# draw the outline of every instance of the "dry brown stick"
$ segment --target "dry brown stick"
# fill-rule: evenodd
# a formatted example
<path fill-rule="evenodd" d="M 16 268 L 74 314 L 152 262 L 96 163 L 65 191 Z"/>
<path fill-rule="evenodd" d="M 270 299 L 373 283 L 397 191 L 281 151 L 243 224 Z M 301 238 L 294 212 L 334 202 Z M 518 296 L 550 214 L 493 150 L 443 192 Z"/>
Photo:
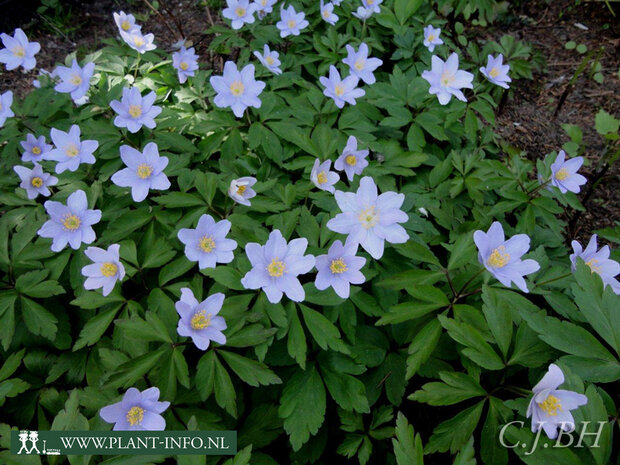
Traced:
<path fill-rule="evenodd" d="M 177 36 L 176 32 L 172 29 L 166 20 L 160 12 L 156 9 L 153 6 L 148 0 L 143 0 L 146 5 L 156 14 L 171 33 L 173 37 L 177 37 Z"/>

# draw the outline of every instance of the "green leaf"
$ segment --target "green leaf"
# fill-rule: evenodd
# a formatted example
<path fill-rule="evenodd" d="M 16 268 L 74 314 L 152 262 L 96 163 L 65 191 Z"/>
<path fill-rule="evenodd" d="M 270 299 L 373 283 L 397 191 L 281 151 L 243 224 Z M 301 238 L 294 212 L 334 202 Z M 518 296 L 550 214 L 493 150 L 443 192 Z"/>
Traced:
<path fill-rule="evenodd" d="M 27 327 L 30 332 L 35 335 L 40 335 L 50 340 L 54 340 L 56 335 L 58 319 L 55 316 L 35 301 L 22 296 L 20 299 L 22 311 L 22 316 Z"/>
<path fill-rule="evenodd" d="M 229 414 L 235 418 L 237 417 L 236 392 L 231 380 L 230 376 L 225 368 L 216 356 L 215 358 L 214 375 L 214 386 L 215 398 L 218 405 L 226 410 Z"/>
<path fill-rule="evenodd" d="M 482 296 L 484 303 L 482 310 L 491 331 L 504 357 L 506 358 L 510 345 L 513 327 L 512 318 L 509 307 L 504 296 L 514 294 L 513 292 L 506 293 L 484 285 L 482 292 Z"/>
<path fill-rule="evenodd" d="M 422 4 L 424 0 L 396 0 L 394 10 L 395 8 L 395 15 L 401 25 L 404 25 L 409 18 L 415 13 Z"/>
<path fill-rule="evenodd" d="M 18 352 L 12 354 L 7 357 L 3 363 L 2 367 L 0 369 L 0 382 L 6 379 L 14 373 L 20 365 L 22 361 L 23 357 L 25 353 L 25 349 L 23 349 Z"/>
<path fill-rule="evenodd" d="M 135 339 L 147 341 L 152 341 L 173 342 L 165 327 L 163 327 L 161 321 L 151 312 L 147 312 L 146 317 L 148 321 L 143 320 L 135 315 L 128 319 L 115 321 L 115 325 L 121 328 L 126 337 L 130 340 Z"/>
<path fill-rule="evenodd" d="M 485 396 L 486 392 L 475 379 L 465 373 L 453 372 L 439 372 L 439 376 L 443 382 L 433 382 L 424 384 L 421 390 L 417 391 L 408 397 L 409 399 L 435 406 L 450 405 L 475 397 Z"/>
<path fill-rule="evenodd" d="M 201 357 L 197 364 L 196 377 L 195 383 L 201 400 L 204 401 L 212 394 L 214 386 L 215 361 L 215 352 L 211 350 Z"/>
<path fill-rule="evenodd" d="M 474 446 L 474 438 L 472 435 L 465 445 L 455 458 L 453 465 L 476 465 L 475 451 Z M 498 465 L 500 464 L 494 463 L 494 465 Z"/>
<path fill-rule="evenodd" d="M 184 274 L 195 266 L 197 264 L 188 260 L 185 256 L 181 256 L 168 264 L 162 268 L 159 274 L 159 286 L 163 286 L 170 281 Z"/>
<path fill-rule="evenodd" d="M 462 449 L 472 435 L 477 425 L 481 415 L 484 404 L 484 400 L 475 405 L 462 411 L 452 418 L 439 424 L 433 431 L 433 433 L 425 449 L 425 453 L 428 454 L 435 452 L 447 452 L 448 450 L 453 454 Z"/>
<path fill-rule="evenodd" d="M 284 428 L 288 435 L 294 451 L 298 451 L 310 438 L 310 436 L 317 433 L 324 420 L 326 405 L 326 397 L 325 388 L 316 367 L 312 365 L 304 371 L 297 371 L 285 385 L 280 401 L 279 415 L 284 421 Z"/>
<path fill-rule="evenodd" d="M 355 411 L 361 413 L 369 413 L 370 411 L 367 398 L 365 394 L 365 388 L 363 383 L 355 377 L 336 369 L 322 357 L 320 366 L 323 379 L 328 390 L 332 397 L 341 408 L 350 411 Z"/>
<path fill-rule="evenodd" d="M 111 323 L 114 319 L 121 307 L 121 305 L 116 306 L 103 311 L 102 311 L 94 317 L 89 319 L 80 332 L 78 339 L 74 345 L 73 350 L 76 351 L 88 345 L 89 346 L 98 342 Z"/>
<path fill-rule="evenodd" d="M 460 235 L 450 249 L 450 257 L 448 263 L 448 270 L 454 270 L 462 266 L 472 262 L 475 258 L 475 254 L 476 252 L 473 241 L 473 234 L 470 232 Z"/>
<path fill-rule="evenodd" d="M 155 351 L 146 353 L 123 364 L 112 375 L 106 386 L 109 387 L 122 387 L 127 388 L 133 386 L 138 379 L 142 377 L 157 364 L 162 357 L 169 351 L 170 346 L 163 345 Z"/>
<path fill-rule="evenodd" d="M 241 273 L 236 269 L 231 266 L 217 266 L 219 267 L 201 270 L 202 273 L 210 277 L 220 284 L 230 289 L 242 291 L 245 290 L 241 282 Z"/>
<path fill-rule="evenodd" d="M 433 319 L 422 328 L 415 336 L 409 346 L 408 350 L 406 378 L 407 380 L 414 376 L 420 367 L 431 355 L 438 343 L 442 332 L 442 327 L 437 319 Z"/>
<path fill-rule="evenodd" d="M 388 313 L 382 316 L 376 323 L 378 326 L 390 324 L 395 324 L 419 318 L 433 311 L 445 306 L 443 302 L 435 303 L 420 303 L 408 301 L 396 305 L 390 308 Z"/>
<path fill-rule="evenodd" d="M 323 350 L 327 350 L 329 348 L 342 353 L 349 353 L 348 349 L 340 337 L 340 333 L 336 326 L 327 319 L 324 315 L 301 304 L 297 304 L 301 310 L 304 320 L 308 329 L 317 343 Z"/>
<path fill-rule="evenodd" d="M 423 457 L 424 453 L 420 434 L 415 434 L 413 426 L 409 424 L 405 416 L 400 412 L 398 412 L 396 422 L 395 435 L 396 437 L 392 439 L 392 443 L 397 465 L 423 465 Z"/>
<path fill-rule="evenodd" d="M 257 387 L 260 385 L 281 384 L 281 379 L 263 363 L 247 358 L 232 352 L 220 350 L 218 352 L 224 359 L 230 367 L 243 381 L 252 386 Z"/>
<path fill-rule="evenodd" d="M 306 337 L 303 328 L 299 319 L 295 304 L 291 302 L 287 305 L 286 312 L 289 317 L 288 326 L 289 327 L 287 345 L 287 349 L 290 356 L 295 359 L 302 369 L 305 369 L 307 348 Z"/>

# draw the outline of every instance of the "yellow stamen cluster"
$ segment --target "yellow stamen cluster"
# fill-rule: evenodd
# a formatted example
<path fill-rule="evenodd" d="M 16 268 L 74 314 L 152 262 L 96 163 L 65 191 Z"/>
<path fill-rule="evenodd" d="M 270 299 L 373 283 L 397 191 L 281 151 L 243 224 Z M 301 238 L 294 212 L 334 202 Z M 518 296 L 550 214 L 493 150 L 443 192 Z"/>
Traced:
<path fill-rule="evenodd" d="M 136 35 L 133 40 L 136 47 L 142 47 L 145 43 L 144 39 L 138 35 Z"/>
<path fill-rule="evenodd" d="M 245 9 L 241 7 L 237 7 L 235 11 L 235 12 L 238 17 L 242 17 L 246 14 L 246 10 Z"/>
<path fill-rule="evenodd" d="M 296 25 L 296 21 L 294 20 L 289 20 L 287 24 L 289 28 L 289 29 L 293 29 Z"/>
<path fill-rule="evenodd" d="M 505 246 L 502 245 L 497 248 L 493 250 L 488 259 L 487 262 L 491 267 L 496 268 L 501 268 L 505 266 L 509 262 L 510 258 L 510 254 L 505 252 Z"/>
<path fill-rule="evenodd" d="M 271 56 L 267 56 L 265 59 L 265 60 L 269 65 L 273 65 L 274 61 L 275 61 L 273 57 Z"/>
<path fill-rule="evenodd" d="M 43 185 L 43 181 L 42 178 L 38 177 L 33 177 L 31 180 L 31 185 L 36 188 L 38 188 L 42 186 Z"/>
<path fill-rule="evenodd" d="M 206 314 L 206 310 L 203 309 L 195 314 L 192 318 L 190 324 L 193 330 L 202 330 L 208 328 L 211 324 L 212 314 Z"/>
<path fill-rule="evenodd" d="M 561 403 L 559 399 L 553 395 L 549 395 L 542 403 L 538 403 L 539 407 L 546 413 L 550 416 L 557 416 L 557 411 L 562 409 Z"/>
<path fill-rule="evenodd" d="M 240 81 L 234 81 L 234 82 L 230 84 L 230 89 L 231 93 L 235 96 L 240 96 L 243 94 L 244 90 L 244 86 L 242 82 Z"/>
<path fill-rule="evenodd" d="M 144 417 L 144 409 L 138 406 L 134 406 L 127 412 L 126 419 L 130 426 L 134 426 L 142 422 Z"/>
<path fill-rule="evenodd" d="M 339 84 L 335 86 L 334 91 L 335 95 L 339 97 L 343 95 L 345 91 L 344 87 L 341 85 Z"/>
<path fill-rule="evenodd" d="M 593 272 L 599 273 L 601 272 L 601 268 L 599 265 L 595 265 L 599 262 L 598 260 L 593 258 L 585 263 L 590 269 L 592 273 Z"/>
<path fill-rule="evenodd" d="M 276 258 L 272 259 L 271 263 L 266 268 L 269 275 L 273 277 L 280 277 L 284 274 L 285 270 L 285 264 L 276 257 Z"/>
<path fill-rule="evenodd" d="M 495 67 L 493 67 L 489 72 L 490 77 L 494 78 L 498 76 L 499 74 L 499 70 Z"/>
<path fill-rule="evenodd" d="M 364 210 L 359 214 L 358 219 L 362 225 L 365 229 L 369 229 L 375 226 L 378 222 L 378 215 L 376 211 L 374 206 L 372 206 Z"/>
<path fill-rule="evenodd" d="M 341 274 L 345 272 L 348 268 L 341 257 L 338 259 L 332 260 L 331 264 L 330 265 L 330 271 L 334 274 Z"/>
<path fill-rule="evenodd" d="M 101 274 L 105 277 L 112 277 L 116 275 L 118 271 L 118 266 L 114 263 L 110 262 L 106 262 L 101 265 L 100 270 Z"/>
<path fill-rule="evenodd" d="M 320 184 L 325 184 L 327 181 L 327 176 L 324 170 L 317 174 L 317 182 Z"/>
<path fill-rule="evenodd" d="M 128 31 L 131 27 L 131 23 L 130 25 L 129 21 L 126 20 L 121 23 L 121 27 L 124 31 Z"/>
<path fill-rule="evenodd" d="M 353 166 L 355 166 L 357 163 L 357 158 L 354 156 L 356 155 L 349 155 L 345 157 L 345 161 L 348 165 Z"/>
<path fill-rule="evenodd" d="M 41 154 L 41 148 L 37 146 L 34 146 L 31 151 L 34 155 L 38 155 Z M 1 110 L 1 106 L 0 108 Z"/>
<path fill-rule="evenodd" d="M 449 86 L 454 80 L 454 75 L 448 72 L 449 71 L 444 71 L 444 72 L 441 77 L 440 82 L 445 86 Z"/>
<path fill-rule="evenodd" d="M 238 195 L 242 195 L 246 190 L 247 186 L 245 185 L 239 185 L 237 188 L 237 193 Z"/>
<path fill-rule="evenodd" d="M 137 166 L 137 175 L 142 179 L 147 179 L 152 173 L 153 169 L 151 165 L 144 163 Z"/>
<path fill-rule="evenodd" d="M 355 68 L 359 71 L 363 70 L 365 62 L 362 60 L 357 60 L 354 65 Z"/>
<path fill-rule="evenodd" d="M 201 250 L 207 253 L 210 253 L 215 247 L 215 242 L 212 237 L 204 236 L 199 239 L 199 246 Z"/>
<path fill-rule="evenodd" d="M 570 174 L 566 168 L 561 168 L 560 171 L 559 169 L 555 175 L 555 178 L 560 181 L 564 180 L 570 176 Z"/>
<path fill-rule="evenodd" d="M 71 83 L 77 86 L 81 84 L 82 83 L 82 79 L 80 75 L 78 74 L 74 74 L 70 80 Z"/>
<path fill-rule="evenodd" d="M 324 18 L 329 18 L 330 14 L 330 12 L 329 11 L 325 9 L 324 11 L 323 9 L 323 14 Z"/>
<path fill-rule="evenodd" d="M 187 70 L 189 67 L 188 63 L 184 61 L 180 63 L 179 66 L 183 71 Z"/>
<path fill-rule="evenodd" d="M 13 54 L 17 57 L 22 58 L 25 56 L 25 51 L 23 47 L 18 45 L 12 49 Z"/>
<path fill-rule="evenodd" d="M 66 230 L 73 231 L 77 230 L 80 227 L 81 221 L 79 217 L 75 215 L 71 214 L 66 214 L 63 218 L 62 224 Z"/>
<path fill-rule="evenodd" d="M 65 147 L 65 152 L 67 156 L 72 158 L 73 157 L 77 156 L 79 154 L 79 150 L 77 146 L 75 144 L 71 143 Z"/>
<path fill-rule="evenodd" d="M 128 111 L 131 117 L 136 118 L 140 117 L 142 114 L 142 109 L 141 105 L 130 105 Z"/>
<path fill-rule="evenodd" d="M 435 40 L 435 36 L 432 34 L 430 34 L 427 39 L 429 43 L 430 42 L 433 42 Z"/>

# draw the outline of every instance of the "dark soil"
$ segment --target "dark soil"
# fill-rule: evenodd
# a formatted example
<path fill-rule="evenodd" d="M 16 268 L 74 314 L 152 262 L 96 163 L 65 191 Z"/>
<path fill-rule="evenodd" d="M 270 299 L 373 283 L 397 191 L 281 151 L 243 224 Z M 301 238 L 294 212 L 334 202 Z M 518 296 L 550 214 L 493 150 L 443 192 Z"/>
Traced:
<path fill-rule="evenodd" d="M 521 80 L 513 83 L 513 97 L 507 102 L 498 118 L 497 133 L 512 145 L 524 150 L 533 161 L 559 148 L 570 139 L 560 125 L 567 123 L 579 125 L 583 129 L 586 162 L 582 172 L 591 181 L 596 178 L 597 163 L 605 150 L 605 142 L 594 129 L 594 117 L 601 107 L 617 117 L 620 111 L 620 81 L 618 77 L 620 62 L 620 21 L 612 16 L 604 2 L 582 2 L 578 6 L 574 0 L 524 0 L 513 5 L 505 23 L 482 30 L 481 34 L 497 39 L 507 31 L 516 38 L 530 43 L 546 60 L 546 66 L 535 73 L 533 81 Z M 101 46 L 103 39 L 116 36 L 117 31 L 111 12 L 122 10 L 136 14 L 145 31 L 154 33 L 159 48 L 171 51 L 171 45 L 182 37 L 189 39 L 194 43 L 202 62 L 219 69 L 223 61 L 206 50 L 211 37 L 203 32 L 213 23 L 221 23 L 219 12 L 210 12 L 193 0 L 160 0 L 161 13 L 154 13 L 145 1 L 110 0 L 64 1 L 65 9 L 71 9 L 70 26 L 74 31 L 56 27 L 36 12 L 36 8 L 11 8 L 10 4 L 17 5 L 18 0 L 0 0 L 9 12 L 0 19 L 0 23 L 7 32 L 18 26 L 26 30 L 29 38 L 42 43 L 42 50 L 37 56 L 37 68 L 52 69 L 69 53 L 77 49 L 79 57 Z M 620 188 L 620 162 L 609 168 L 594 190 L 587 195 L 594 183 L 588 182 L 580 196 L 587 210 L 577 218 L 570 210 L 565 214 L 567 222 L 573 219 L 568 237 L 584 241 L 594 231 L 614 225 L 620 218 L 620 196 L 615 194 Z M 584 73 L 580 76 L 556 117 L 554 113 L 559 100 L 584 56 L 573 50 L 566 50 L 564 45 L 569 39 L 585 45 L 591 50 L 606 48 L 600 58 L 604 80 L 601 85 Z M 30 90 L 37 72 L 6 71 L 0 74 L 0 92 L 10 89 L 21 97 Z M 28 5 L 37 4 L 36 0 L 24 0 Z M 577 27 L 576 23 L 585 26 L 587 30 Z M 618 3 L 610 2 L 618 10 Z"/>

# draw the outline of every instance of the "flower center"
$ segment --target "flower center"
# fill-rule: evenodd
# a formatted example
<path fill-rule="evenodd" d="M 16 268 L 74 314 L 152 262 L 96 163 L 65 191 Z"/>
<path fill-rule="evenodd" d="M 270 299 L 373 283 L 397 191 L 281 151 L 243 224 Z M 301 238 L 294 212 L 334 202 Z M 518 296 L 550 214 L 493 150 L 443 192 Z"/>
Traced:
<path fill-rule="evenodd" d="M 38 188 L 42 186 L 43 185 L 43 181 L 42 178 L 38 177 L 33 177 L 31 180 L 31 185 L 36 188 Z"/>
<path fill-rule="evenodd" d="M 71 83 L 77 86 L 78 84 L 79 86 L 82 82 L 82 79 L 80 75 L 76 74 L 74 74 L 70 80 Z"/>
<path fill-rule="evenodd" d="M 487 262 L 491 267 L 496 268 L 501 268 L 505 266 L 509 262 L 510 258 L 510 254 L 505 252 L 505 246 L 502 245 L 497 248 L 493 250 L 488 259 Z"/>
<path fill-rule="evenodd" d="M 139 118 L 142 114 L 142 109 L 141 105 L 130 105 L 128 111 L 131 117 L 135 118 Z"/>
<path fill-rule="evenodd" d="M 201 250 L 207 253 L 210 253 L 215 247 L 215 242 L 212 237 L 204 236 L 202 236 L 199 240 L 199 246 Z"/>
<path fill-rule="evenodd" d="M 330 14 L 330 12 L 329 11 L 325 9 L 322 14 L 323 14 L 324 18 L 329 18 Z"/>
<path fill-rule="evenodd" d="M 324 170 L 317 174 L 317 182 L 320 184 L 325 184 L 327 181 L 327 176 Z"/>
<path fill-rule="evenodd" d="M 570 174 L 566 168 L 562 168 L 555 174 L 555 178 L 560 181 L 564 180 L 570 176 Z"/>
<path fill-rule="evenodd" d="M 435 40 L 435 38 L 434 34 L 429 34 L 427 39 L 430 43 L 431 42 Z"/>
<path fill-rule="evenodd" d="M 289 20 L 287 24 L 289 28 L 289 29 L 293 29 L 296 25 L 296 21 L 293 19 L 291 20 Z"/>
<path fill-rule="evenodd" d="M 489 72 L 490 77 L 494 78 L 498 76 L 499 74 L 499 70 L 495 67 L 493 67 Z"/>
<path fill-rule="evenodd" d="M 242 82 L 240 81 L 234 81 L 234 82 L 230 84 L 230 89 L 231 93 L 235 96 L 240 96 L 243 94 L 244 90 L 244 86 Z"/>
<path fill-rule="evenodd" d="M 378 222 L 378 215 L 376 211 L 374 206 L 371 206 L 359 214 L 358 218 L 360 222 L 365 229 L 369 229 L 375 226 Z"/>
<path fill-rule="evenodd" d="M 184 62 L 181 62 L 179 66 L 181 69 L 182 70 L 187 70 L 189 66 L 187 62 L 183 61 Z"/>
<path fill-rule="evenodd" d="M 131 27 L 131 25 L 129 21 L 126 20 L 121 23 L 121 27 L 124 31 L 128 31 Z"/>
<path fill-rule="evenodd" d="M 596 265 L 599 261 L 596 259 L 592 259 L 588 261 L 587 260 L 586 264 L 591 270 L 591 272 L 595 272 L 600 274 L 601 270 L 601 267 L 597 265 Z"/>
<path fill-rule="evenodd" d="M 244 185 L 239 185 L 237 188 L 237 194 L 239 195 L 243 195 L 243 194 L 246 190 L 246 186 Z"/>
<path fill-rule="evenodd" d="M 267 0 L 261 0 L 261 4 L 262 6 L 266 6 L 267 4 Z"/>
<path fill-rule="evenodd" d="M 354 65 L 355 69 L 359 71 L 363 70 L 365 63 L 363 60 L 357 60 Z"/>
<path fill-rule="evenodd" d="M 447 71 L 444 71 L 441 77 L 440 81 L 443 86 L 449 86 L 453 82 L 455 78 L 453 74 Z"/>
<path fill-rule="evenodd" d="M 553 395 L 549 395 L 543 402 L 538 404 L 541 409 L 550 416 L 557 416 L 557 410 L 562 410 L 561 404 L 559 399 Z"/>
<path fill-rule="evenodd" d="M 351 166 L 355 166 L 357 164 L 357 160 L 355 156 L 356 155 L 347 155 L 345 159 L 346 163 Z"/>
<path fill-rule="evenodd" d="M 66 230 L 73 231 L 77 230 L 80 227 L 81 221 L 79 217 L 75 215 L 71 214 L 66 214 L 64 217 L 62 224 Z"/>
<path fill-rule="evenodd" d="M 126 419 L 130 426 L 134 426 L 141 423 L 144 417 L 144 409 L 138 406 L 134 406 L 127 412 Z"/>
<path fill-rule="evenodd" d="M 235 11 L 238 17 L 242 17 L 246 14 L 246 10 L 245 9 L 241 7 L 237 7 Z"/>
<path fill-rule="evenodd" d="M 369 5 L 373 5 L 374 4 L 374 0 L 367 0 L 367 4 Z"/>
<path fill-rule="evenodd" d="M 151 165 L 145 163 L 143 164 L 138 165 L 137 170 L 137 175 L 142 179 L 147 179 L 152 173 L 153 169 Z"/>
<path fill-rule="evenodd" d="M 136 47 L 142 47 L 145 43 L 144 39 L 143 38 L 139 36 L 135 36 L 134 39 L 134 43 Z"/>
<path fill-rule="evenodd" d="M 275 61 L 273 57 L 269 56 L 265 58 L 265 60 L 269 65 L 273 65 L 274 61 Z"/>
<path fill-rule="evenodd" d="M 72 143 L 65 147 L 65 152 L 67 156 L 72 158 L 73 157 L 77 156 L 79 153 L 79 151 L 76 145 Z"/>
<path fill-rule="evenodd" d="M 267 271 L 271 277 L 280 277 L 284 274 L 285 270 L 285 264 L 276 257 L 276 258 L 272 259 L 271 263 L 267 266 Z"/>
<path fill-rule="evenodd" d="M 101 274 L 105 277 L 111 277 L 116 275 L 118 271 L 118 267 L 115 263 L 109 262 L 104 262 L 100 268 L 100 270 Z"/>
<path fill-rule="evenodd" d="M 22 58 L 25 56 L 25 51 L 23 47 L 18 45 L 12 49 L 13 54 L 17 57 Z"/>
<path fill-rule="evenodd" d="M 343 95 L 344 93 L 344 88 L 342 85 L 338 84 L 337 86 L 336 84 L 334 91 L 335 95 L 339 97 Z"/>
<path fill-rule="evenodd" d="M 211 323 L 212 314 L 205 315 L 206 311 L 203 309 L 192 317 L 190 324 L 193 330 L 201 330 L 205 329 L 209 327 Z"/>
<path fill-rule="evenodd" d="M 38 155 L 41 154 L 41 148 L 37 146 L 34 146 L 31 151 L 34 155 Z"/>
<path fill-rule="evenodd" d="M 333 274 L 340 274 L 344 273 L 348 269 L 342 258 L 339 258 L 332 261 L 330 265 L 330 269 Z"/>

